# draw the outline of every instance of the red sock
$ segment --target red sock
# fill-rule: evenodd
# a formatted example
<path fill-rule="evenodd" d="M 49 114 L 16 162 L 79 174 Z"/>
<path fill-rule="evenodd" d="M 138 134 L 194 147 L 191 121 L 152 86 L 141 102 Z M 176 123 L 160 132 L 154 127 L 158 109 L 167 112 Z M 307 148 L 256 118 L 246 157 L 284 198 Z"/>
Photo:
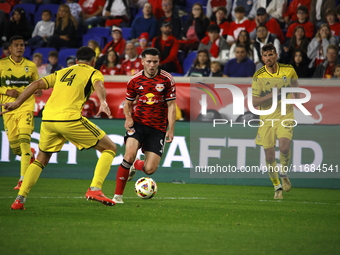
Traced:
<path fill-rule="evenodd" d="M 134 168 L 137 170 L 144 171 L 143 169 L 144 163 L 144 161 L 142 160 L 136 160 L 134 164 Z"/>
<path fill-rule="evenodd" d="M 129 169 L 127 169 L 123 167 L 120 165 L 118 168 L 116 176 L 116 185 L 115 194 L 119 195 L 123 195 L 123 194 L 125 187 L 129 174 Z"/>

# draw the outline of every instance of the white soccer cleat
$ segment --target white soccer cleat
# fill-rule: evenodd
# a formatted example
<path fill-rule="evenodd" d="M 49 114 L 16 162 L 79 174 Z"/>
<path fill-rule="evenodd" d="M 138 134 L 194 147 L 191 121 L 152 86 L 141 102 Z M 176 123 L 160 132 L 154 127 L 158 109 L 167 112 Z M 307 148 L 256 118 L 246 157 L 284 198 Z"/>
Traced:
<path fill-rule="evenodd" d="M 128 180 L 126 181 L 131 181 L 134 177 L 137 171 L 134 167 L 134 164 L 137 159 L 136 157 L 136 159 L 132 165 L 131 166 L 129 172 Z"/>
<path fill-rule="evenodd" d="M 124 203 L 122 197 L 123 199 L 123 195 L 117 195 L 115 194 L 112 200 L 117 204 L 123 204 Z"/>

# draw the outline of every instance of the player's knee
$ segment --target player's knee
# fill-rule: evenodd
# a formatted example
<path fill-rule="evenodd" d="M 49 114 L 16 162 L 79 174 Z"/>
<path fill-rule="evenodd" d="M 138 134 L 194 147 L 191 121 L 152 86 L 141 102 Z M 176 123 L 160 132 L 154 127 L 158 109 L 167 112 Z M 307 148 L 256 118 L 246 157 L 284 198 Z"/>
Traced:
<path fill-rule="evenodd" d="M 157 169 L 157 167 L 145 167 L 144 165 L 143 171 L 148 175 L 152 175 Z"/>
<path fill-rule="evenodd" d="M 283 154 L 288 154 L 289 152 L 289 148 L 288 148 L 282 147 L 284 148 L 280 148 L 280 152 Z"/>

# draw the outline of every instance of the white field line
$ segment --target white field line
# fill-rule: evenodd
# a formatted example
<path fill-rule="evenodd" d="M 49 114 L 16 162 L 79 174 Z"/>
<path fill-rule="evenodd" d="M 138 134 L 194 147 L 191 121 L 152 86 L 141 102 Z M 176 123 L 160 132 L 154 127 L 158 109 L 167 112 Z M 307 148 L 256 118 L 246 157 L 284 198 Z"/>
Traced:
<path fill-rule="evenodd" d="M 330 203 L 322 202 L 302 201 L 281 200 L 260 200 L 244 199 L 240 199 L 236 200 L 232 199 L 233 203 L 238 202 L 236 201 L 255 202 L 261 202 L 282 203 L 289 203 L 306 204 L 327 205 L 340 205 L 340 203 Z M 228 200 L 230 199 L 220 198 L 216 198 L 196 197 L 154 197 L 153 200 L 155 199 L 160 200 Z M 31 198 L 54 199 L 66 199 L 64 198 L 71 199 L 85 199 L 85 197 L 57 197 L 59 196 L 51 197 L 37 197 L 31 196 L 33 197 L 28 197 Z M 124 197 L 124 199 L 140 200 L 139 199 L 141 198 L 135 197 Z M 17 196 L 10 196 L 8 197 L 0 197 L 0 199 L 9 199 L 13 198 L 13 199 Z"/>

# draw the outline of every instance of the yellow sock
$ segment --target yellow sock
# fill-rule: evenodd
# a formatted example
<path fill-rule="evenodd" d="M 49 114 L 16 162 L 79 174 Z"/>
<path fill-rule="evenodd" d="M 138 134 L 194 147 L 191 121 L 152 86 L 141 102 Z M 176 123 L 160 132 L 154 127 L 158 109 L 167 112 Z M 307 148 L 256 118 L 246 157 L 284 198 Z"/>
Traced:
<path fill-rule="evenodd" d="M 91 183 L 90 187 L 96 187 L 101 189 L 104 181 L 109 173 L 112 162 L 116 154 L 114 151 L 110 150 L 104 150 L 99 158 L 94 172 L 94 176 Z"/>
<path fill-rule="evenodd" d="M 20 143 L 21 155 L 20 170 L 20 174 L 21 176 L 25 176 L 26 171 L 30 163 L 31 156 L 30 137 L 28 134 L 20 134 Z"/>
<path fill-rule="evenodd" d="M 291 151 L 289 150 L 288 154 L 284 154 L 280 153 L 280 162 L 282 166 L 281 169 L 280 168 L 282 174 L 286 174 L 288 169 L 287 170 L 291 157 Z"/>
<path fill-rule="evenodd" d="M 40 175 L 44 167 L 39 161 L 35 160 L 32 164 L 30 164 L 27 170 L 21 187 L 18 194 L 19 195 L 26 197 L 39 178 Z"/>
<path fill-rule="evenodd" d="M 275 161 L 271 163 L 267 162 L 266 163 L 268 170 L 268 172 L 270 179 L 272 182 L 274 186 L 280 185 L 280 182 L 278 178 L 278 174 L 276 161 Z"/>

